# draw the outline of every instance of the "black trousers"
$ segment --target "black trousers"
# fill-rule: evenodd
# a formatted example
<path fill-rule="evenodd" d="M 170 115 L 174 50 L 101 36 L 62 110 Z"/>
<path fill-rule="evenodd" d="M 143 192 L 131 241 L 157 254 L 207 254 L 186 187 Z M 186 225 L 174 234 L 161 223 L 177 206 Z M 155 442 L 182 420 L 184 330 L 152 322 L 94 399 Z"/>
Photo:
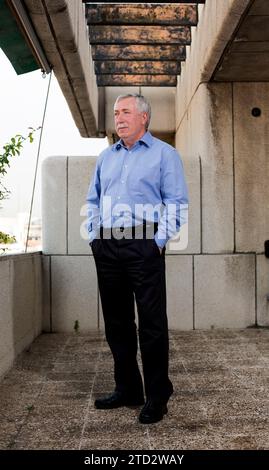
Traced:
<path fill-rule="evenodd" d="M 167 402 L 173 391 L 173 386 L 168 377 L 168 366 L 169 346 L 166 307 L 165 262 L 165 253 L 160 254 L 159 249 L 154 239 L 101 239 L 94 240 L 92 248 L 96 265 L 99 286 L 105 326 L 106 338 L 114 358 L 114 376 L 117 390 L 132 396 L 143 396 L 143 384 L 137 361 L 137 350 L 138 344 L 135 317 L 135 300 L 137 305 L 138 319 L 138 332 L 143 371 L 145 391 L 147 399 Z"/>

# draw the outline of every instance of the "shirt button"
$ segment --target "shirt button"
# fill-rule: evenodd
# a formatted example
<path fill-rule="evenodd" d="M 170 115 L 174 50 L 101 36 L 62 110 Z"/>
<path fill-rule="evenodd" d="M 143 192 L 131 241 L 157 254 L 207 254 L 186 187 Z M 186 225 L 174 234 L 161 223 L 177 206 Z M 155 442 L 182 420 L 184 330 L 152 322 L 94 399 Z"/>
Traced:
<path fill-rule="evenodd" d="M 122 185 L 124 182 L 124 180 L 121 180 Z"/>
<path fill-rule="evenodd" d="M 120 196 L 118 196 L 117 199 L 120 199 Z"/>

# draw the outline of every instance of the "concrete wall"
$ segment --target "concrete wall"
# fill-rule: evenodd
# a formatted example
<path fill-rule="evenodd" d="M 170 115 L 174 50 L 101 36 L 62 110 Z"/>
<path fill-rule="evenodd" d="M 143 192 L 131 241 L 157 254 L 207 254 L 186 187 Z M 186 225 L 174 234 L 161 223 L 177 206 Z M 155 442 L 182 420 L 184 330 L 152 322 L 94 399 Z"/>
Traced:
<path fill-rule="evenodd" d="M 207 0 L 204 5 L 199 5 L 199 19 L 198 26 L 192 29 L 192 39 L 191 46 L 187 46 L 187 54 L 186 61 L 182 63 L 182 67 L 181 74 L 178 78 L 177 97 L 177 103 L 181 103 L 176 108 L 176 129 L 180 126 L 186 112 L 200 84 L 209 81 L 226 47 L 229 43 L 244 13 L 251 0 Z"/>
<path fill-rule="evenodd" d="M 200 185 L 189 179 L 191 195 L 190 212 L 190 220 L 200 220 L 200 233 L 190 222 L 189 233 L 189 247 L 200 248 L 200 255 L 194 257 L 194 325 L 199 328 L 215 326 L 226 326 L 243 327 L 255 324 L 269 326 L 267 294 L 269 290 L 269 262 L 264 255 L 264 241 L 269 238 L 269 188 L 268 184 L 269 174 L 268 154 L 269 142 L 269 106 L 269 83 L 209 83 L 200 84 L 189 106 L 185 109 L 184 117 L 176 133 L 176 143 L 185 163 L 200 161 Z M 254 117 L 251 112 L 255 107 L 261 109 L 261 117 Z"/>
<path fill-rule="evenodd" d="M 1 291 L 0 314 L 0 376 L 6 372 L 11 366 L 14 360 L 21 351 L 30 345 L 35 338 L 41 333 L 42 327 L 42 288 L 41 271 L 42 258 L 40 253 L 30 254 L 6 255 L 0 256 L 0 279 Z"/>

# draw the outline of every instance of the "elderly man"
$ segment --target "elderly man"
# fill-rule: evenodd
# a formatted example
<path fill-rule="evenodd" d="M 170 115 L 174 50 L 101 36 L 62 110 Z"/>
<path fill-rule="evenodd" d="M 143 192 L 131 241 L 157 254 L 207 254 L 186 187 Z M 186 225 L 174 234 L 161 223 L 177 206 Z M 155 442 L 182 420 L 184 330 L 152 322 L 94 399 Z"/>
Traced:
<path fill-rule="evenodd" d="M 183 215 L 188 203 L 188 198 L 182 163 L 179 155 L 173 147 L 151 135 L 148 129 L 151 114 L 150 105 L 143 96 L 135 94 L 119 95 L 114 106 L 115 127 L 120 140 L 100 154 L 88 192 L 88 222 L 89 240 L 95 260 L 105 325 L 106 338 L 114 358 L 115 389 L 113 393 L 94 402 L 97 409 L 109 409 L 124 406 L 135 406 L 144 405 L 139 416 L 139 422 L 146 424 L 160 421 L 167 412 L 167 403 L 174 389 L 168 375 L 169 344 L 166 305 L 165 261 L 165 244 L 177 232 L 184 221 Z M 137 331 L 136 327 L 134 301 L 136 301 L 138 316 L 138 333 L 143 369 L 144 387 L 137 361 Z M 144 390 L 146 397 L 146 404 L 144 400 Z"/>

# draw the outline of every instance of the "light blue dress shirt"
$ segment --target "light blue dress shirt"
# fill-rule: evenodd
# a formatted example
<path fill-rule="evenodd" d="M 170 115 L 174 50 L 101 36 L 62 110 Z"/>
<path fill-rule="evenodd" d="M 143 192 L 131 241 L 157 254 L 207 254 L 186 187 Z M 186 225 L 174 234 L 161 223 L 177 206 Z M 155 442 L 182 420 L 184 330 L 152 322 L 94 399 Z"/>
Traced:
<path fill-rule="evenodd" d="M 141 139 L 128 149 L 121 140 L 104 150 L 100 155 L 97 161 L 93 177 L 87 194 L 88 212 L 88 224 L 89 242 L 98 237 L 100 225 L 106 228 L 121 227 L 128 227 L 141 224 L 145 220 L 152 222 L 158 222 L 158 230 L 155 235 L 155 240 L 158 246 L 162 248 L 166 243 L 180 228 L 187 221 L 188 201 L 188 194 L 181 157 L 174 147 L 154 137 L 147 131 Z"/>

